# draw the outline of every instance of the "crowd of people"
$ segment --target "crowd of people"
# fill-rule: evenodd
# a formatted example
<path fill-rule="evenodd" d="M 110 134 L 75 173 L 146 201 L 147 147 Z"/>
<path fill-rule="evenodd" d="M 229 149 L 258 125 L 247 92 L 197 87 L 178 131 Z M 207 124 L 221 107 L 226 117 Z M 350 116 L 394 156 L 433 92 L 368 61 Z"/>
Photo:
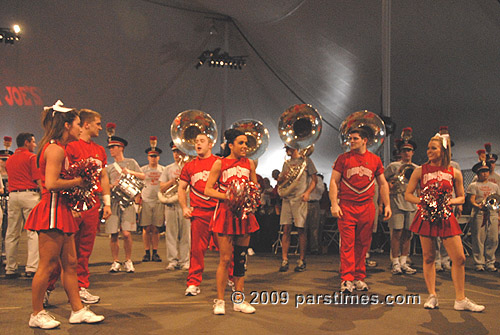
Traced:
<path fill-rule="evenodd" d="M 451 272 L 456 295 L 454 309 L 479 312 L 485 309 L 465 296 L 465 257 L 460 236 L 462 232 L 456 217 L 467 197 L 471 205 L 473 256 L 476 271 L 496 272 L 495 253 L 498 246 L 498 206 L 487 201 L 500 196 L 500 176 L 494 171 L 497 155 L 491 153 L 491 145 L 478 152 L 479 162 L 472 168 L 477 177 L 464 192 L 462 172 L 451 160 L 451 140 L 445 126 L 430 140 L 427 147 L 427 162 L 420 166 L 411 161 L 417 146 L 411 139 L 411 128 L 405 128 L 396 145 L 395 160 L 384 169 L 380 158 L 367 149 L 373 135 L 371 128 L 364 126 L 351 129 L 348 138 L 350 150 L 337 158 L 332 167 L 332 175 L 328 188 L 311 159 L 296 148 L 284 146 L 288 158 L 281 169 L 271 172 L 276 185 L 256 174 L 256 163 L 247 157 L 248 137 L 237 129 L 226 130 L 222 158 L 213 154 L 213 140 L 205 133 L 197 134 L 195 142 L 196 157 L 189 159 L 173 141 L 169 144 L 175 162 L 165 167 L 159 164 L 161 151 L 154 136 L 150 138 L 150 146 L 145 150 L 149 163 L 141 168 L 134 159 L 123 156 L 128 140 L 109 134 L 107 147 L 114 162 L 109 162 L 104 148 L 93 141 L 102 131 L 101 114 L 88 109 L 67 108 L 59 101 L 42 112 L 43 137 L 35 154 L 37 144 L 32 133 L 22 133 L 17 136 L 15 153 L 7 149 L 0 152 L 2 175 L 0 193 L 8 194 L 8 203 L 3 201 L 3 207 L 9 210 L 2 223 L 6 279 L 19 277 L 18 250 L 22 228 L 27 230 L 28 252 L 24 276 L 32 279 L 32 311 L 28 326 L 46 329 L 58 327 L 60 322 L 44 309 L 49 303 L 50 295 L 60 277 L 71 306 L 70 323 L 98 323 L 105 317 L 94 313 L 87 306 L 100 302 L 100 297 L 89 292 L 89 260 L 101 221 L 105 221 L 105 233 L 110 235 L 111 272 L 134 273 L 132 233 L 141 227 L 144 251 L 142 262 L 163 262 L 158 250 L 160 234 L 164 226 L 166 245 L 166 271 L 187 270 L 185 296 L 200 295 L 206 250 L 212 246 L 219 251 L 219 262 L 216 273 L 217 296 L 212 307 L 215 315 L 225 315 L 225 290 L 229 283 L 236 292 L 243 292 L 247 257 L 262 246 L 269 251 L 279 228 L 281 236 L 281 262 L 277 270 L 283 272 L 289 271 L 289 252 L 293 227 L 297 230 L 299 255 L 293 271 L 306 272 L 306 254 L 322 254 L 322 228 L 328 215 L 336 220 L 340 236 L 340 291 L 347 294 L 370 289 L 366 281 L 367 254 L 371 245 L 374 227 L 378 213 L 391 229 L 391 275 L 416 274 L 409 261 L 410 243 L 413 235 L 418 233 L 423 255 L 423 274 L 429 295 L 423 307 L 433 310 L 439 306 L 435 286 L 437 257 L 441 244 L 451 259 Z M 95 189 L 98 196 L 92 206 L 76 212 L 61 191 L 90 186 L 82 177 L 66 177 L 71 164 L 89 159 L 100 167 Z M 235 183 L 252 183 L 260 185 L 261 202 L 254 212 L 238 212 L 232 207 L 228 189 Z M 141 210 L 112 194 L 125 175 L 141 181 L 145 184 L 136 200 Z M 255 308 L 247 302 L 233 302 L 233 311 L 249 314 L 255 313 Z M 281 187 L 298 167 L 301 171 L 291 187 Z M 440 197 L 433 211 L 426 199 Z M 119 233 L 123 239 L 124 257 L 120 257 Z"/>

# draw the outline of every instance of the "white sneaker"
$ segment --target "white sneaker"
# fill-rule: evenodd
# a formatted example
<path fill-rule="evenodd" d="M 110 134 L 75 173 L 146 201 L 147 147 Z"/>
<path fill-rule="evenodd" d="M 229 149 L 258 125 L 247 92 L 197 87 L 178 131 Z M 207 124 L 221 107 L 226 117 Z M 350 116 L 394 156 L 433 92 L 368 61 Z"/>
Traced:
<path fill-rule="evenodd" d="M 49 306 L 49 298 L 52 291 L 48 290 L 47 289 L 44 295 L 43 303 L 43 307 L 45 308 Z"/>
<path fill-rule="evenodd" d="M 127 273 L 131 273 L 135 272 L 135 269 L 132 261 L 130 259 L 128 260 L 124 263 L 124 268 Z"/>
<path fill-rule="evenodd" d="M 424 308 L 427 309 L 435 309 L 439 308 L 438 300 L 436 295 L 432 294 L 433 295 L 429 295 L 429 296 L 424 304 Z"/>
<path fill-rule="evenodd" d="M 189 285 L 186 289 L 185 291 L 185 295 L 188 296 L 195 296 L 201 293 L 201 291 L 199 287 L 194 285 Z"/>
<path fill-rule="evenodd" d="M 188 263 L 186 263 L 182 265 L 181 268 L 182 271 L 188 271 L 190 267 L 190 264 Z"/>
<path fill-rule="evenodd" d="M 368 291 L 369 289 L 368 285 L 364 281 L 360 280 L 355 280 L 353 284 L 354 284 L 356 290 L 361 291 Z"/>
<path fill-rule="evenodd" d="M 224 315 L 225 313 L 225 301 L 223 300 L 218 299 L 214 299 L 213 312 L 216 315 Z"/>
<path fill-rule="evenodd" d="M 117 272 L 121 271 L 121 266 L 120 262 L 116 261 L 114 261 L 111 266 L 109 272 L 113 273 L 117 273 Z"/>
<path fill-rule="evenodd" d="M 239 312 L 241 312 L 245 314 L 251 314 L 255 313 L 256 309 L 250 304 L 246 301 L 245 301 L 240 304 L 233 304 L 233 310 Z"/>
<path fill-rule="evenodd" d="M 460 301 L 455 300 L 454 307 L 455 310 L 463 311 L 482 312 L 485 308 L 485 306 L 476 304 L 476 303 L 471 300 L 470 299 L 466 298 Z"/>
<path fill-rule="evenodd" d="M 247 253 L 250 257 L 251 256 L 255 255 L 255 250 L 254 252 L 253 248 L 248 248 Z"/>
<path fill-rule="evenodd" d="M 174 263 L 169 263 L 166 268 L 166 270 L 170 271 L 174 271 L 176 268 L 176 264 Z"/>
<path fill-rule="evenodd" d="M 73 324 L 76 323 L 97 323 L 102 321 L 105 317 L 102 315 L 96 315 L 95 313 L 90 310 L 89 306 L 85 306 L 80 310 L 76 312 L 72 311 L 69 320 L 69 322 Z"/>
<path fill-rule="evenodd" d="M 398 263 L 393 263 L 392 266 L 391 273 L 394 275 L 401 275 L 403 272 L 401 268 L 401 265 Z"/>
<path fill-rule="evenodd" d="M 82 303 L 89 304 L 94 304 L 99 302 L 100 301 L 100 297 L 95 295 L 93 295 L 85 288 L 81 287 L 79 293 Z"/>
<path fill-rule="evenodd" d="M 347 293 L 352 293 L 354 290 L 354 285 L 352 281 L 342 281 L 341 283 L 340 292 Z"/>
<path fill-rule="evenodd" d="M 416 273 L 417 271 L 416 269 L 412 268 L 406 263 L 402 265 L 401 264 L 401 269 L 405 274 L 409 274 L 412 275 Z"/>
<path fill-rule="evenodd" d="M 41 310 L 37 315 L 30 314 L 29 326 L 31 327 L 35 327 L 45 329 L 52 329 L 58 327 L 60 324 L 60 322 L 55 320 L 55 317 L 50 314 L 45 310 Z"/>

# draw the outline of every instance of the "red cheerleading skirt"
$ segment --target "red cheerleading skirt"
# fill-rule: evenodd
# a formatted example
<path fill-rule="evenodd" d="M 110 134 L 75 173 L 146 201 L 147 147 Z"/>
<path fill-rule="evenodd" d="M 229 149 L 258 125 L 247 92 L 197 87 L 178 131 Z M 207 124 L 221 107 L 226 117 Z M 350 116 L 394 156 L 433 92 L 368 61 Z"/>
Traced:
<path fill-rule="evenodd" d="M 410 227 L 410 230 L 413 232 L 423 236 L 434 237 L 449 237 L 463 234 L 462 231 L 456 218 L 453 213 L 448 219 L 443 220 L 440 222 L 434 222 L 432 223 L 426 220 L 421 217 L 421 212 L 422 211 L 418 210 Z"/>
<path fill-rule="evenodd" d="M 65 198 L 56 192 L 45 192 L 42 196 L 40 201 L 32 210 L 25 224 L 25 229 L 35 231 L 43 231 L 55 229 L 67 233 L 75 233 L 79 228 L 73 216 L 70 208 Z"/>
<path fill-rule="evenodd" d="M 233 213 L 223 200 L 219 202 L 214 212 L 214 214 L 210 223 L 210 230 L 215 233 L 219 233 L 229 235 L 242 235 L 252 233 L 259 230 L 259 225 L 253 213 L 248 213 L 246 218 L 242 220 L 234 215 Z"/>

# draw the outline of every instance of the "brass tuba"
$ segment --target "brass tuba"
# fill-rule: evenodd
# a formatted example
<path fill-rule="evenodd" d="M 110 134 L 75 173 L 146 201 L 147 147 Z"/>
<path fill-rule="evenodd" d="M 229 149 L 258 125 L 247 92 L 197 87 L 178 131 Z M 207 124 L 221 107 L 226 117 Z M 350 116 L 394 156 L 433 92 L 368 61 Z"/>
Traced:
<path fill-rule="evenodd" d="M 500 208 L 500 195 L 496 194 L 497 193 L 493 193 L 489 195 L 481 202 L 483 204 L 485 209 L 494 211 L 498 211 Z"/>
<path fill-rule="evenodd" d="M 203 133 L 215 143 L 217 138 L 217 129 L 216 124 L 212 117 L 209 114 L 199 110 L 187 110 L 178 114 L 171 124 L 171 137 L 173 142 L 183 155 L 179 164 L 181 169 L 190 160 L 197 155 L 195 148 L 195 139 L 198 134 Z M 158 192 L 159 201 L 165 204 L 172 204 L 178 202 L 178 186 L 179 178 L 177 178 L 175 183 L 164 192 Z"/>
<path fill-rule="evenodd" d="M 414 165 L 410 163 L 406 163 L 408 164 L 402 164 L 398 170 L 397 174 L 390 179 L 390 182 L 394 185 L 392 191 L 391 189 L 391 193 L 400 193 L 404 191 L 405 191 L 405 186 L 407 185 L 412 174 L 415 169 Z"/>
<path fill-rule="evenodd" d="M 259 121 L 250 119 L 243 119 L 233 123 L 230 128 L 239 130 L 245 133 L 247 137 L 248 143 L 248 148 L 246 157 L 253 160 L 257 160 L 266 150 L 269 143 L 269 133 L 266 127 L 264 127 L 263 123 Z"/>
<path fill-rule="evenodd" d="M 297 186 L 299 180 L 306 168 L 307 164 L 306 157 L 310 156 L 314 149 L 314 143 L 319 139 L 322 129 L 322 119 L 320 114 L 311 105 L 305 104 L 293 105 L 283 112 L 279 120 L 278 129 L 280 137 L 286 146 L 299 150 L 301 158 L 301 163 L 292 165 L 289 160 L 285 161 L 284 169 L 281 173 L 278 183 L 278 194 L 282 197 L 288 196 Z"/>
<path fill-rule="evenodd" d="M 349 138 L 349 132 L 353 129 L 359 127 L 363 128 L 369 131 L 369 137 L 367 145 L 367 149 L 375 154 L 380 149 L 386 137 L 386 128 L 382 119 L 376 114 L 366 110 L 361 111 L 358 111 L 351 114 L 341 123 L 339 136 L 340 138 L 341 145 L 345 151 L 349 151 L 350 147 Z"/>

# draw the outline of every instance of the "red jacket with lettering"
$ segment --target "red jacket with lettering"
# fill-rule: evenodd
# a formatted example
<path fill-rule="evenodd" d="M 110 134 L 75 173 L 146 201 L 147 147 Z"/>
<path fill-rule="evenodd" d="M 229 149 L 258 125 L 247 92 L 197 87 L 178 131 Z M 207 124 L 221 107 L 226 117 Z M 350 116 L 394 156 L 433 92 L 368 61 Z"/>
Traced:
<path fill-rule="evenodd" d="M 334 164 L 333 169 L 337 171 L 341 174 L 338 196 L 339 200 L 344 200 L 362 202 L 373 199 L 375 191 L 375 178 L 385 172 L 380 158 L 376 155 L 368 151 L 363 154 L 351 151 L 339 156 Z"/>
<path fill-rule="evenodd" d="M 181 172 L 180 179 L 186 182 L 191 186 L 190 197 L 190 205 L 195 208 L 206 208 L 204 209 L 215 208 L 218 200 L 204 195 L 205 186 L 211 169 L 214 162 L 219 158 L 212 154 L 210 157 L 203 159 L 197 157 L 184 166 Z"/>

